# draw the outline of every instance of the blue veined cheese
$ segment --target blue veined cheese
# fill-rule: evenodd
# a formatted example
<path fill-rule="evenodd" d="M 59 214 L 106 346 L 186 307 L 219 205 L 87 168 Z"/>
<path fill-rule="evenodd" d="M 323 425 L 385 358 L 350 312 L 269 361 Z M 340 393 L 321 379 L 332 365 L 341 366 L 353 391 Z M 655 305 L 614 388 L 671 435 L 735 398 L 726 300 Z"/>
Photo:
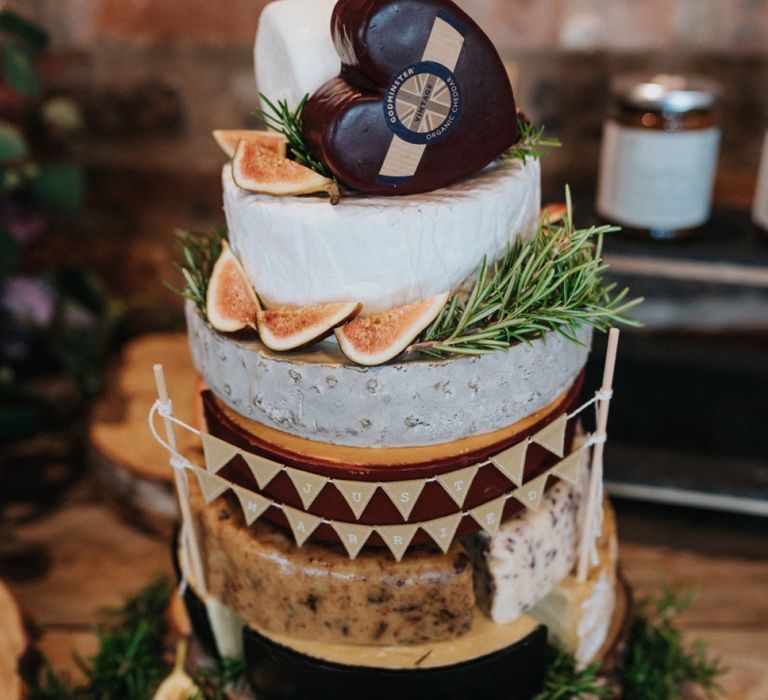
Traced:
<path fill-rule="evenodd" d="M 264 306 L 305 306 L 336 301 L 362 302 L 364 314 L 378 312 L 461 287 L 477 271 L 484 257 L 490 262 L 502 256 L 508 244 L 520 236 L 527 238 L 535 232 L 540 210 L 540 169 L 538 161 L 499 160 L 479 173 L 455 185 L 428 193 L 397 197 L 380 197 L 352 194 L 345 195 L 337 206 L 329 206 L 328 196 L 279 196 L 249 193 L 235 185 L 229 164 L 223 170 L 224 207 L 231 245 Z"/>
<path fill-rule="evenodd" d="M 616 599 L 616 574 L 618 550 L 615 516 L 607 500 L 604 504 L 603 532 L 598 541 L 599 564 L 592 568 L 586 581 L 581 583 L 572 575 L 567 576 L 542 600 L 530 610 L 529 614 L 547 626 L 550 640 L 573 655 L 579 666 L 584 667 L 593 661 L 605 642 L 612 620 Z"/>
<path fill-rule="evenodd" d="M 333 43 L 330 30 L 331 16 L 336 0 L 278 0 L 267 5 L 261 13 L 254 49 L 255 73 L 258 90 L 273 101 L 286 100 L 290 109 L 295 109 L 304 96 L 315 92 L 323 83 L 339 74 L 342 65 Z"/>
<path fill-rule="evenodd" d="M 579 506 L 586 484 L 571 485 L 561 480 L 546 492 L 538 511 L 526 510 L 504 522 L 494 537 L 481 532 L 465 545 L 473 558 L 476 578 L 476 594 L 480 603 L 497 624 L 508 624 L 531 609 L 546 596 L 571 572 L 576 560 L 579 529 Z"/>

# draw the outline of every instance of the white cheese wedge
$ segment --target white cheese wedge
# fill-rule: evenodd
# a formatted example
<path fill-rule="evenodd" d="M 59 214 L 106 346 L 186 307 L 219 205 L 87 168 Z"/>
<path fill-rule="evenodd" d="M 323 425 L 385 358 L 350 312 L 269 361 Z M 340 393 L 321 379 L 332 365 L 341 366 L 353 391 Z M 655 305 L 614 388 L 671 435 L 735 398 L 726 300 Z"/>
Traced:
<path fill-rule="evenodd" d="M 578 511 L 585 484 L 572 485 L 561 480 L 546 492 L 538 511 L 526 510 L 503 523 L 495 536 L 480 533 L 472 544 L 465 543 L 475 563 L 477 597 L 497 624 L 507 624 L 528 611 L 553 590 L 570 572 L 575 562 L 579 520 Z M 582 461 L 582 476 L 587 472 Z"/>
<path fill-rule="evenodd" d="M 529 614 L 547 626 L 550 641 L 570 652 L 582 668 L 592 662 L 604 643 L 611 625 L 616 599 L 617 538 L 615 516 L 607 500 L 604 505 L 603 533 L 598 541 L 599 565 L 593 568 L 585 582 L 579 582 L 574 575 L 569 575 L 542 600 L 530 610 Z"/>
<path fill-rule="evenodd" d="M 331 206 L 325 196 L 278 197 L 248 193 L 235 186 L 229 165 L 223 171 L 224 205 L 231 245 L 265 306 L 292 305 L 301 306 L 340 301 L 362 302 L 364 314 L 378 312 L 457 288 L 476 271 L 485 256 L 490 262 L 502 255 L 508 243 L 520 235 L 527 237 L 535 231 L 540 207 L 540 170 L 538 161 L 499 161 L 459 184 L 429 193 L 399 197 L 344 196 L 339 206 Z"/>
<path fill-rule="evenodd" d="M 256 80 L 259 91 L 273 101 L 285 99 L 291 108 L 295 108 L 307 93 L 312 94 L 326 81 L 338 75 L 341 67 L 340 60 L 332 41 L 330 28 L 331 16 L 336 0 L 278 0 L 267 5 L 261 13 L 254 50 Z"/>

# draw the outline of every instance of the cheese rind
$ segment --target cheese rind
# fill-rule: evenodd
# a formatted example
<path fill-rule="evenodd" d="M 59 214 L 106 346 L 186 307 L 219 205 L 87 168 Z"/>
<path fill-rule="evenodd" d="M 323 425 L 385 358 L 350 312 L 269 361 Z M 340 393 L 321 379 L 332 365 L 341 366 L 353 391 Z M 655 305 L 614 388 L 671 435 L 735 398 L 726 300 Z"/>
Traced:
<path fill-rule="evenodd" d="M 529 237 L 536 229 L 540 206 L 540 173 L 538 160 L 520 161 L 498 161 L 480 173 L 456 185 L 425 194 L 399 197 L 372 197 L 346 194 L 338 206 L 330 206 L 326 196 L 278 197 L 249 193 L 235 186 L 229 165 L 223 169 L 224 204 L 230 243 L 263 303 L 267 306 L 306 306 L 330 302 L 362 302 L 364 314 L 386 310 L 460 287 L 477 270 L 484 257 L 490 262 L 502 255 L 508 243 L 520 236 Z"/>
<path fill-rule="evenodd" d="M 255 73 L 258 90 L 272 101 L 286 100 L 290 109 L 295 109 L 305 95 L 314 93 L 323 83 L 339 74 L 341 67 L 340 59 L 332 41 L 331 30 L 331 16 L 336 0 L 278 0 L 267 5 L 261 13 L 254 48 Z"/>
<path fill-rule="evenodd" d="M 197 485 L 192 479 L 190 501 L 201 542 L 209 594 L 249 624 L 272 633 L 332 643 L 388 645 L 395 644 L 417 644 L 455 638 L 468 631 L 472 622 L 475 603 L 470 562 L 460 545 L 454 545 L 445 556 L 430 549 L 417 549 L 408 553 L 399 563 L 378 552 L 363 552 L 353 561 L 339 548 L 310 544 L 299 548 L 287 533 L 262 521 L 246 527 L 239 507 L 226 496 L 208 506 L 204 505 Z"/>

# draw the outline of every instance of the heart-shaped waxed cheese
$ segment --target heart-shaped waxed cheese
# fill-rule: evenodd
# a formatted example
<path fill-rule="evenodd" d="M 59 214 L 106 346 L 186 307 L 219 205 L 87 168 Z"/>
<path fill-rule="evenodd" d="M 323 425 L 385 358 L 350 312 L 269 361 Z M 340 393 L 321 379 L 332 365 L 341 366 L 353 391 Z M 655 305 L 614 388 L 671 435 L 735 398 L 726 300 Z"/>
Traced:
<path fill-rule="evenodd" d="M 304 131 L 312 150 L 346 185 L 364 192 L 388 195 L 409 194 L 430 191 L 449 185 L 484 168 L 518 139 L 515 101 L 505 68 L 490 40 L 466 13 L 448 0 L 338 0 L 331 21 L 332 38 L 343 63 L 340 76 L 325 83 L 310 99 L 304 109 Z"/>

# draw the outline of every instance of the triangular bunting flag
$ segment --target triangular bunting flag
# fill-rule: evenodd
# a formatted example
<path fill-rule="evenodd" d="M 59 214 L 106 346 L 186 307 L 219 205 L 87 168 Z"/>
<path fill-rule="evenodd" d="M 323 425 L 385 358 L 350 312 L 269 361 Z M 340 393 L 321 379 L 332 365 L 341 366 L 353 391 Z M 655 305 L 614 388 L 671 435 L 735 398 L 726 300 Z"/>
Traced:
<path fill-rule="evenodd" d="M 583 459 L 583 454 L 582 450 L 576 450 L 552 468 L 551 473 L 572 484 L 578 483 Z"/>
<path fill-rule="evenodd" d="M 201 436 L 207 470 L 214 474 L 221 470 L 238 452 L 238 448 L 218 438 L 206 433 L 202 433 Z"/>
<path fill-rule="evenodd" d="M 419 524 L 421 528 L 425 530 L 445 554 L 449 548 L 452 542 L 459 524 L 464 514 L 460 512 L 437 519 L 425 522 Z"/>
<path fill-rule="evenodd" d="M 330 480 L 326 477 L 308 472 L 286 467 L 286 472 L 296 489 L 301 499 L 304 508 L 309 508 L 325 485 Z"/>
<path fill-rule="evenodd" d="M 501 522 L 504 508 L 507 500 L 507 496 L 503 495 L 489 502 L 470 510 L 470 514 L 487 533 L 492 536 L 497 533 Z"/>
<path fill-rule="evenodd" d="M 264 489 L 283 468 L 283 465 L 272 461 L 255 454 L 241 451 L 240 453 L 248 465 L 260 489 Z"/>
<path fill-rule="evenodd" d="M 522 483 L 527 450 L 527 439 L 490 458 L 491 463 L 508 478 L 516 487 Z"/>
<path fill-rule="evenodd" d="M 386 492 L 392 502 L 401 514 L 403 518 L 407 520 L 425 485 L 424 480 L 410 480 L 408 481 L 384 482 L 380 484 L 381 488 Z"/>
<path fill-rule="evenodd" d="M 547 472 L 523 485 L 512 493 L 513 496 L 528 508 L 534 511 L 538 511 L 540 506 L 546 483 L 549 473 Z"/>
<path fill-rule="evenodd" d="M 338 535 L 348 554 L 351 559 L 355 559 L 358 554 L 373 531 L 373 527 L 363 525 L 341 522 L 333 522 L 332 526 Z"/>
<path fill-rule="evenodd" d="M 322 522 L 321 518 L 311 514 L 300 511 L 284 505 L 283 509 L 290 526 L 295 539 L 298 546 L 302 546 L 307 539 L 317 528 Z"/>
<path fill-rule="evenodd" d="M 445 491 L 449 494 L 459 507 L 463 507 L 467 494 L 471 487 L 477 472 L 479 468 L 477 464 L 463 469 L 437 476 L 438 481 Z"/>
<path fill-rule="evenodd" d="M 238 486 L 232 486 L 233 489 L 240 503 L 246 522 L 249 526 L 265 512 L 271 506 L 271 501 L 256 493 L 247 490 Z"/>
<path fill-rule="evenodd" d="M 192 467 L 201 489 L 206 504 L 210 504 L 214 500 L 223 494 L 231 485 L 228 481 L 218 476 L 197 467 Z"/>
<path fill-rule="evenodd" d="M 370 501 L 377 487 L 377 483 L 373 482 L 334 480 L 334 484 L 354 513 L 355 517 L 359 519 Z"/>
<path fill-rule="evenodd" d="M 400 524 L 402 525 L 380 526 L 375 527 L 376 532 L 380 535 L 395 558 L 398 563 L 402 559 L 418 528 L 418 524 Z"/>
<path fill-rule="evenodd" d="M 543 428 L 531 437 L 531 440 L 545 448 L 559 457 L 563 457 L 564 452 L 565 432 L 568 419 L 567 414 L 563 414 L 551 423 Z"/>

